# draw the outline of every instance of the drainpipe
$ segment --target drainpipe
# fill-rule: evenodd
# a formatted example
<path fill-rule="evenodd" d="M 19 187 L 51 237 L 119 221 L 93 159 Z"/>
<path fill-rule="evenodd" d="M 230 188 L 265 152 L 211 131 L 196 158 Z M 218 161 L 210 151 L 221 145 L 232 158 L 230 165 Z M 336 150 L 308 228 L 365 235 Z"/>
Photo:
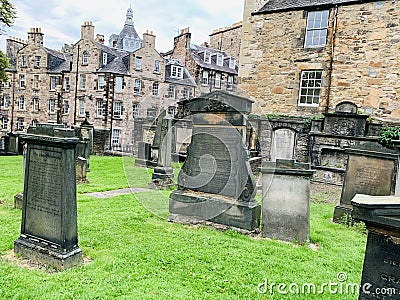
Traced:
<path fill-rule="evenodd" d="M 338 5 L 335 5 L 334 12 L 334 19 L 332 35 L 331 42 L 331 46 L 330 57 L 328 73 L 328 84 L 327 97 L 327 101 L 326 105 L 325 112 L 328 113 L 330 104 L 331 90 L 332 79 L 333 65 L 335 46 L 335 41 L 337 33 L 337 21 L 338 9 Z"/>

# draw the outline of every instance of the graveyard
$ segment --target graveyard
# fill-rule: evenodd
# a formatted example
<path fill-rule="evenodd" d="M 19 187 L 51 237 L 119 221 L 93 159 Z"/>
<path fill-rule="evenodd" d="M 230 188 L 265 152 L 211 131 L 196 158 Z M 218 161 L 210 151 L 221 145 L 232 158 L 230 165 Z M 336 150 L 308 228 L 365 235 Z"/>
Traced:
<path fill-rule="evenodd" d="M 134 166 L 134 157 L 91 157 L 91 170 L 88 174 L 88 183 L 77 185 L 77 197 L 79 246 L 83 252 L 83 265 L 61 271 L 30 262 L 21 257 L 13 258 L 13 244 L 20 234 L 21 210 L 14 208 L 13 196 L 22 190 L 23 174 L 23 156 L 0 157 L 1 170 L 9 170 L 1 173 L 0 216 L 0 295 L 0 299 L 106 299 L 111 298 L 138 299 L 284 299 L 357 299 L 356 294 L 335 293 L 282 295 L 275 291 L 265 290 L 265 283 L 296 283 L 300 288 L 303 284 L 312 283 L 319 287 L 330 282 L 343 283 L 360 283 L 366 240 L 365 229 L 332 222 L 332 214 L 340 196 L 340 191 L 330 191 L 322 186 L 312 189 L 310 209 L 310 241 L 301 244 L 285 242 L 264 238 L 259 234 L 244 234 L 230 229 L 224 230 L 205 225 L 183 225 L 167 221 L 170 190 L 148 190 L 98 199 L 88 193 L 102 192 L 127 188 L 146 188 L 152 176 L 152 170 Z M 174 174 L 178 174 L 181 164 L 173 163 Z M 345 281 L 338 281 L 338 274 L 345 274 Z M 261 202 L 261 196 L 257 193 L 256 200 Z"/>

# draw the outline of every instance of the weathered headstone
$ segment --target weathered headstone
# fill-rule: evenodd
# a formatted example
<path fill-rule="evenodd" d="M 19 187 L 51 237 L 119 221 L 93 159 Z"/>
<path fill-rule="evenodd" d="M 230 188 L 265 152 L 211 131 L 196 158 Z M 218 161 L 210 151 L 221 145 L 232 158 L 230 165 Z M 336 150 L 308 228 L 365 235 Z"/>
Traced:
<path fill-rule="evenodd" d="M 143 167 L 147 167 L 151 158 L 151 146 L 149 143 L 143 142 L 138 142 L 138 153 L 136 158 L 135 159 L 135 165 L 138 166 Z"/>
<path fill-rule="evenodd" d="M 77 224 L 76 181 L 75 149 L 78 142 L 73 130 L 63 129 L 60 125 L 38 124 L 37 127 L 29 127 L 27 133 L 20 136 L 27 145 L 26 156 L 26 164 L 24 178 L 23 204 L 22 215 L 21 234 L 14 244 L 15 253 L 58 269 L 71 267 L 82 262 L 82 252 L 78 245 Z"/>
<path fill-rule="evenodd" d="M 297 163 L 292 160 L 281 160 L 279 159 L 274 162 L 266 162 L 260 170 L 262 174 L 262 217 L 262 236 L 285 241 L 290 241 L 303 243 L 309 240 L 310 224 L 310 180 L 314 172 L 310 169 L 310 165 L 305 163 Z"/>
<path fill-rule="evenodd" d="M 353 218 L 364 222 L 368 230 L 368 236 L 363 268 L 359 300 L 376 299 L 384 299 L 399 300 L 400 298 L 400 230 L 400 198 L 392 196 L 371 196 L 358 194 L 352 199 L 353 210 L 352 214 Z"/>
<path fill-rule="evenodd" d="M 87 176 L 87 161 L 85 158 L 81 157 L 77 157 L 76 162 L 76 182 L 79 183 L 88 183 Z"/>
<path fill-rule="evenodd" d="M 250 100 L 223 92 L 213 92 L 198 98 L 182 101 L 179 105 L 183 115 L 191 115 L 193 122 L 193 135 L 187 150 L 188 156 L 178 176 L 178 189 L 170 194 L 169 218 L 172 222 L 193 223 L 207 221 L 247 230 L 254 230 L 259 227 L 261 207 L 254 199 L 255 193 L 255 180 L 250 168 L 248 152 L 244 145 L 246 129 L 246 117 L 251 111 L 252 104 Z"/>
<path fill-rule="evenodd" d="M 340 203 L 335 209 L 333 218 L 334 222 L 340 222 L 342 218 L 345 214 L 351 215 L 352 208 L 351 199 L 357 194 L 365 194 L 375 196 L 389 196 L 394 188 L 395 171 L 397 159 L 397 151 L 388 149 L 375 142 L 370 142 L 365 144 L 353 147 L 345 151 L 349 156 L 347 166 L 340 202 Z"/>
<path fill-rule="evenodd" d="M 164 118 L 161 122 L 160 131 L 160 142 L 158 145 L 158 156 L 157 165 L 154 169 L 152 176 L 152 181 L 149 185 L 149 187 L 154 188 L 166 188 L 172 186 L 174 177 L 173 170 L 171 167 L 171 158 L 172 136 L 172 130 L 171 132 L 172 124 L 172 119 L 168 118 Z"/>
<path fill-rule="evenodd" d="M 275 161 L 278 159 L 284 159 L 289 160 L 293 159 L 294 155 L 295 141 L 295 131 L 285 128 L 281 128 L 283 129 L 278 129 L 274 131 L 272 148 L 271 151 L 271 161 Z"/>

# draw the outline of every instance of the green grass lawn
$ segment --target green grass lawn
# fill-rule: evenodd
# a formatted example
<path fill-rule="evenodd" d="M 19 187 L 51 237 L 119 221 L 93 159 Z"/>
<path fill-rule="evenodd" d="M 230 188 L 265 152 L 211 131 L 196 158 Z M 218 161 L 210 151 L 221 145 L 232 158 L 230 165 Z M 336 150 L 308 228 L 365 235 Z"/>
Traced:
<path fill-rule="evenodd" d="M 78 186 L 78 215 L 79 245 L 92 262 L 61 272 L 50 273 L 44 269 L 29 269 L 18 266 L 16 262 L 10 262 L 5 258 L 12 252 L 14 240 L 20 235 L 21 210 L 13 209 L 13 194 L 22 191 L 22 157 L 0 157 L 0 299 L 241 299 L 357 299 L 357 295 L 331 294 L 326 290 L 325 294 L 281 295 L 277 291 L 260 294 L 257 287 L 266 280 L 270 283 L 297 284 L 313 283 L 317 286 L 331 282 L 338 283 L 337 274 L 342 271 L 348 275 L 347 283 L 360 283 L 366 236 L 359 232 L 331 222 L 334 204 L 311 203 L 311 242 L 319 247 L 317 251 L 310 249 L 309 244 L 303 245 L 292 244 L 239 234 L 231 230 L 220 231 L 204 226 L 195 227 L 166 222 L 169 191 L 154 191 L 99 199 L 88 196 L 86 192 L 103 191 L 129 187 L 147 187 L 150 175 L 146 169 L 135 168 L 133 158 L 108 157 L 92 156 L 91 161 L 91 171 L 88 176 L 90 183 Z"/>

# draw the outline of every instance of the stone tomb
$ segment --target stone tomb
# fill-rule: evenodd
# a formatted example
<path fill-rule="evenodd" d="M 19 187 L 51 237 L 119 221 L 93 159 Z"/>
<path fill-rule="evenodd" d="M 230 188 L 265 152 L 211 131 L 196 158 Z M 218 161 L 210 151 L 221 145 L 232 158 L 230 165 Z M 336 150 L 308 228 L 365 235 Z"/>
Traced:
<path fill-rule="evenodd" d="M 397 151 L 388 149 L 375 142 L 370 142 L 365 144 L 356 146 L 346 150 L 346 153 L 349 155 L 345 177 L 341 196 L 340 203 L 335 209 L 333 218 L 334 222 L 340 222 L 341 218 L 346 214 L 351 215 L 352 208 L 351 199 L 357 194 L 365 194 L 375 196 L 386 196 L 391 194 L 394 190 L 395 172 L 397 161 Z"/>
<path fill-rule="evenodd" d="M 37 126 L 28 128 L 27 134 L 21 135 L 21 139 L 26 143 L 26 164 L 25 168 L 21 233 L 20 237 L 14 243 L 14 253 L 55 268 L 60 269 L 71 267 L 82 263 L 82 252 L 78 245 L 76 189 L 75 148 L 78 142 L 73 130 L 61 129 L 59 125 L 39 124 Z"/>
<path fill-rule="evenodd" d="M 364 222 L 368 230 L 368 236 L 363 268 L 359 300 L 376 299 L 383 299 L 400 300 L 400 197 L 388 196 L 372 196 L 357 194 L 351 202 L 354 208 L 352 214 L 353 218 Z"/>
<path fill-rule="evenodd" d="M 180 107 L 186 116 L 191 115 L 193 122 L 193 135 L 187 150 L 187 158 L 178 176 L 178 190 L 171 193 L 169 210 L 170 214 L 169 219 L 176 222 L 187 223 L 192 223 L 208 221 L 250 231 L 259 228 L 261 207 L 255 200 L 255 180 L 250 168 L 248 152 L 244 145 L 246 130 L 246 115 L 250 114 L 252 104 L 250 100 L 223 92 L 213 92 L 201 97 L 180 102 Z"/>
<path fill-rule="evenodd" d="M 297 163 L 292 160 L 281 160 L 279 159 L 274 162 L 266 162 L 260 170 L 262 174 L 262 234 L 264 237 L 286 241 L 305 243 L 309 240 L 310 224 L 310 180 L 314 172 L 310 168 L 310 164 L 302 163 Z"/>

